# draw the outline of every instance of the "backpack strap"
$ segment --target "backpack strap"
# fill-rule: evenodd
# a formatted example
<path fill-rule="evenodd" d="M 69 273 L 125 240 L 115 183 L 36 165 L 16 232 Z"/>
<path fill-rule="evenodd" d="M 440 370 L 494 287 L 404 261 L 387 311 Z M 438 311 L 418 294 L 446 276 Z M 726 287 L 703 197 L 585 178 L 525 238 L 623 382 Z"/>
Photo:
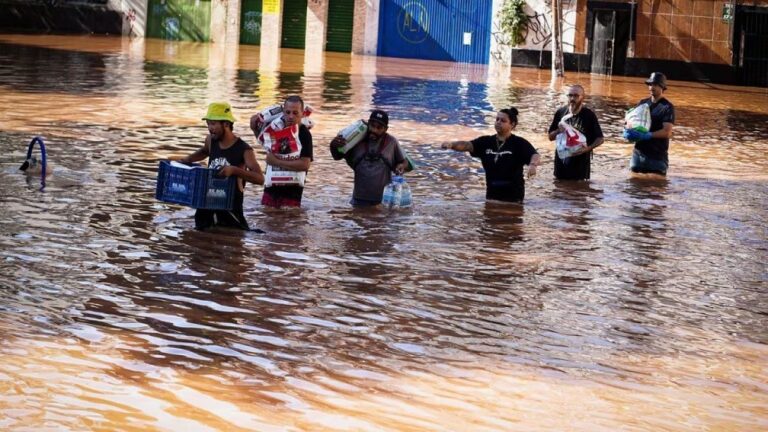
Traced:
<path fill-rule="evenodd" d="M 379 160 L 381 160 L 391 171 L 395 171 L 393 165 L 385 158 L 383 156 L 384 151 L 394 142 L 394 139 L 390 139 L 389 135 L 385 135 L 385 145 L 376 153 Z M 362 160 L 369 156 L 368 148 L 369 144 L 366 140 L 365 144 L 366 146 L 366 151 L 362 155 L 357 157 L 352 163 L 353 171 Z"/>

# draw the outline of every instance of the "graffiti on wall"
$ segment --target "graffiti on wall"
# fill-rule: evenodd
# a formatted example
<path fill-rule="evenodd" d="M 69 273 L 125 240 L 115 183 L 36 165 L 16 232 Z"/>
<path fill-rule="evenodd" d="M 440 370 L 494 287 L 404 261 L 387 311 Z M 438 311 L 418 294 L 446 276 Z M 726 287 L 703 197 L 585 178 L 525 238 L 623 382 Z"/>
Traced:
<path fill-rule="evenodd" d="M 529 22 L 524 32 L 525 43 L 514 48 L 527 49 L 551 50 L 552 34 L 551 18 L 552 14 L 550 1 L 542 0 L 527 0 L 526 9 L 532 12 L 527 14 Z M 563 47 L 565 52 L 573 52 L 575 39 L 576 7 L 576 0 L 562 0 L 563 8 Z M 492 35 L 496 49 L 491 52 L 491 57 L 502 62 L 508 59 L 512 46 L 509 37 L 501 31 L 498 19 L 493 22 Z"/>

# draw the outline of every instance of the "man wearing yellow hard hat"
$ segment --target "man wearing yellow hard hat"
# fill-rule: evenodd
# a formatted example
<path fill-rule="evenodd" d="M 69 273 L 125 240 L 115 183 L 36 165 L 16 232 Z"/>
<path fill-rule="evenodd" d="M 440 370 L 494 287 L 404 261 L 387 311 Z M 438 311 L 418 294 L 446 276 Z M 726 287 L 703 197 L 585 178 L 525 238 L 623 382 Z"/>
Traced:
<path fill-rule="evenodd" d="M 238 177 L 238 188 L 235 194 L 232 211 L 218 210 L 198 209 L 195 214 L 195 225 L 197 230 L 203 230 L 213 226 L 221 226 L 238 228 L 248 230 L 249 226 L 243 214 L 243 192 L 246 181 L 260 185 L 264 184 L 264 177 L 252 147 L 233 133 L 233 125 L 236 121 L 229 103 L 223 102 L 216 102 L 209 104 L 207 112 L 202 119 L 206 121 L 209 134 L 205 138 L 204 145 L 191 154 L 178 160 L 185 163 L 197 162 L 209 158 L 208 168 L 220 169 L 218 174 L 225 177 L 234 176 Z"/>

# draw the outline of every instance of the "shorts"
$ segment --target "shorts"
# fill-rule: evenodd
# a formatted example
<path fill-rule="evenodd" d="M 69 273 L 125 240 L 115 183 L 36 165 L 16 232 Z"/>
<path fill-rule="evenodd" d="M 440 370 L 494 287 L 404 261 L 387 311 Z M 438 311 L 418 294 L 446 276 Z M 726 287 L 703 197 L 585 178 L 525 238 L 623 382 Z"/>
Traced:
<path fill-rule="evenodd" d="M 650 158 L 642 154 L 642 153 L 635 149 L 633 152 L 630 164 L 630 171 L 637 173 L 652 173 L 666 175 L 668 167 L 668 162 L 666 161 Z"/>

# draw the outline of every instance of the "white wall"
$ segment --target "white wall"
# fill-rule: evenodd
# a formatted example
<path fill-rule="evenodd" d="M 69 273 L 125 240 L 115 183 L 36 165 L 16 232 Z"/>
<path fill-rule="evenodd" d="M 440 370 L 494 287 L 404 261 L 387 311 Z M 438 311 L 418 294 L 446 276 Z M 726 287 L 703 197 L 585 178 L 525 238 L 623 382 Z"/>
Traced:
<path fill-rule="evenodd" d="M 552 20 L 550 2 L 545 0 L 527 0 L 526 8 L 526 12 L 529 17 L 528 33 L 524 44 L 516 47 L 520 49 L 547 50 L 551 50 Z M 564 52 L 574 52 L 574 48 L 576 21 L 576 8 L 577 4 L 576 0 L 563 0 L 563 46 Z"/>

